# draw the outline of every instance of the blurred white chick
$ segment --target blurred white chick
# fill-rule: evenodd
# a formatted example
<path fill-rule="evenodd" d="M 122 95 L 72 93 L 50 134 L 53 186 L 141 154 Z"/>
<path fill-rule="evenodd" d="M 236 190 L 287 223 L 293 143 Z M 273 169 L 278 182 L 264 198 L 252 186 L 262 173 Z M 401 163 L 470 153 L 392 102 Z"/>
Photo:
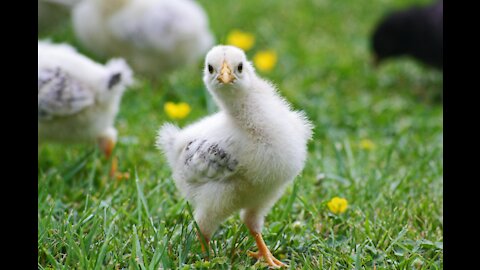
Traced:
<path fill-rule="evenodd" d="M 213 38 L 208 26 L 208 19 L 204 11 L 195 1 L 185 0 L 84 0 L 73 9 L 73 23 L 76 36 L 86 47 L 99 55 L 106 57 L 124 57 L 136 72 L 155 77 L 163 72 L 170 71 L 177 67 L 193 63 L 207 51 L 213 44 Z"/>
<path fill-rule="evenodd" d="M 158 133 L 157 144 L 163 151 L 173 172 L 173 178 L 180 191 L 194 207 L 194 217 L 207 243 L 220 223 L 235 212 L 240 210 L 242 219 L 255 239 L 259 252 L 249 254 L 257 258 L 263 257 L 270 266 L 284 266 L 282 262 L 274 258 L 262 239 L 261 232 L 266 214 L 280 197 L 286 188 L 303 169 L 307 154 L 307 141 L 311 138 L 312 126 L 304 113 L 292 110 L 290 106 L 277 92 L 273 85 L 257 76 L 252 65 L 247 59 L 243 51 L 233 46 L 215 46 L 206 56 L 203 80 L 221 110 L 183 129 L 168 123 L 162 126 Z"/>
<path fill-rule="evenodd" d="M 117 139 L 117 131 L 113 125 L 124 90 L 133 82 L 132 71 L 123 59 L 112 59 L 105 65 L 101 65 L 82 55 L 69 45 L 65 44 L 54 44 L 39 40 L 38 45 L 38 143 L 47 142 L 70 143 L 98 143 L 101 149 L 108 158 L 112 151 Z"/>
<path fill-rule="evenodd" d="M 67 20 L 70 14 L 70 11 L 73 6 L 81 0 L 38 0 L 38 30 L 39 32 L 51 30 Z"/>

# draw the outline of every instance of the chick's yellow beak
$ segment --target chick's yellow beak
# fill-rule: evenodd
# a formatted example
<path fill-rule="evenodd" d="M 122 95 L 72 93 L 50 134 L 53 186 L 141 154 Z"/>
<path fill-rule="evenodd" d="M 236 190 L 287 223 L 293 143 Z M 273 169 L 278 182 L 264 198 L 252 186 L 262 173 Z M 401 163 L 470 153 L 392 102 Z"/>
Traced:
<path fill-rule="evenodd" d="M 226 62 L 227 61 L 224 61 L 221 68 L 220 73 L 217 78 L 218 81 L 224 84 L 230 83 L 234 81 L 235 77 L 233 76 L 231 68 L 230 68 Z"/>

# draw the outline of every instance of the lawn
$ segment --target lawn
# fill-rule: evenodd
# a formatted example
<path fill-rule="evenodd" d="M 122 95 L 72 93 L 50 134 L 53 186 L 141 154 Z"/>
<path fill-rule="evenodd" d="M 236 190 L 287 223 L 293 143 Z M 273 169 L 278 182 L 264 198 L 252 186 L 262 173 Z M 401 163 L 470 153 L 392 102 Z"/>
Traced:
<path fill-rule="evenodd" d="M 272 72 L 258 74 L 275 82 L 281 93 L 298 109 L 304 110 L 315 125 L 306 166 L 265 219 L 264 238 L 275 256 L 288 264 L 291 269 L 443 269 L 443 109 L 442 102 L 443 80 L 442 73 L 425 67 L 409 59 L 389 62 L 375 70 L 370 64 L 369 39 L 371 28 L 386 10 L 411 5 L 413 0 L 332 1 L 322 0 L 274 1 L 214 1 L 200 0 L 210 18 L 211 26 L 219 43 L 224 42 L 228 33 L 235 28 L 250 32 L 256 36 L 255 46 L 247 53 L 250 59 L 260 50 L 271 49 L 278 53 L 278 63 Z M 125 93 L 116 123 L 119 133 L 119 141 L 114 153 L 119 159 L 119 170 L 130 173 L 130 179 L 115 180 L 107 178 L 110 161 L 105 159 L 96 147 L 80 145 L 45 145 L 39 148 L 38 189 L 38 269 L 264 269 L 265 265 L 248 257 L 245 252 L 256 249 L 255 243 L 236 214 L 224 222 L 213 238 L 210 260 L 205 260 L 198 241 L 190 207 L 176 189 L 165 160 L 154 145 L 157 129 L 168 119 L 162 107 L 166 101 L 187 102 L 193 111 L 177 124 L 184 126 L 216 110 L 202 83 L 202 64 L 200 60 L 197 66 L 181 69 L 169 74 L 160 74 L 155 84 L 139 77 L 137 85 Z M 39 38 L 49 37 L 55 41 L 67 41 L 91 56 L 75 39 L 69 23 L 50 33 L 42 33 Z M 348 200 L 348 210 L 341 214 L 333 214 L 326 205 L 335 195 Z"/>

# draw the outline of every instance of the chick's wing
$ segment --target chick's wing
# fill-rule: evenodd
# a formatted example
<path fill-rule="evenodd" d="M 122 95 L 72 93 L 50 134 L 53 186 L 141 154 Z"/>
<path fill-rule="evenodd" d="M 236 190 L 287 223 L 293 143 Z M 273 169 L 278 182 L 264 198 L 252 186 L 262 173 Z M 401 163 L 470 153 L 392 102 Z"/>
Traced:
<path fill-rule="evenodd" d="M 209 141 L 205 139 L 195 139 L 188 143 L 184 150 L 183 156 L 184 162 L 183 162 L 185 174 L 187 177 L 187 182 L 197 183 L 195 182 L 221 181 L 229 179 L 229 177 L 235 174 L 238 170 L 238 162 L 233 155 L 222 148 L 221 143 Z"/>

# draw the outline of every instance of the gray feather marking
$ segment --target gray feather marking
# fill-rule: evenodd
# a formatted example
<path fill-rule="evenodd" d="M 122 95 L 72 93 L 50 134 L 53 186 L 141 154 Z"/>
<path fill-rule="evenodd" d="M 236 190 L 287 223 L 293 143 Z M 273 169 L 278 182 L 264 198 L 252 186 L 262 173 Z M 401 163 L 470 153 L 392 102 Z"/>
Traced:
<path fill-rule="evenodd" d="M 39 70 L 38 77 L 38 121 L 50 120 L 55 117 L 62 117 L 71 115 L 79 112 L 94 103 L 94 97 L 87 87 L 80 82 L 76 80 L 60 68 L 53 69 L 47 69 Z"/>
<path fill-rule="evenodd" d="M 211 180 L 220 181 L 233 173 L 237 167 L 238 161 L 234 158 L 221 147 L 220 147 L 219 143 L 212 143 L 205 140 L 191 140 L 186 146 L 184 150 L 185 154 L 185 159 L 184 164 L 190 175 L 189 182 L 196 182 L 204 180 Z"/>

